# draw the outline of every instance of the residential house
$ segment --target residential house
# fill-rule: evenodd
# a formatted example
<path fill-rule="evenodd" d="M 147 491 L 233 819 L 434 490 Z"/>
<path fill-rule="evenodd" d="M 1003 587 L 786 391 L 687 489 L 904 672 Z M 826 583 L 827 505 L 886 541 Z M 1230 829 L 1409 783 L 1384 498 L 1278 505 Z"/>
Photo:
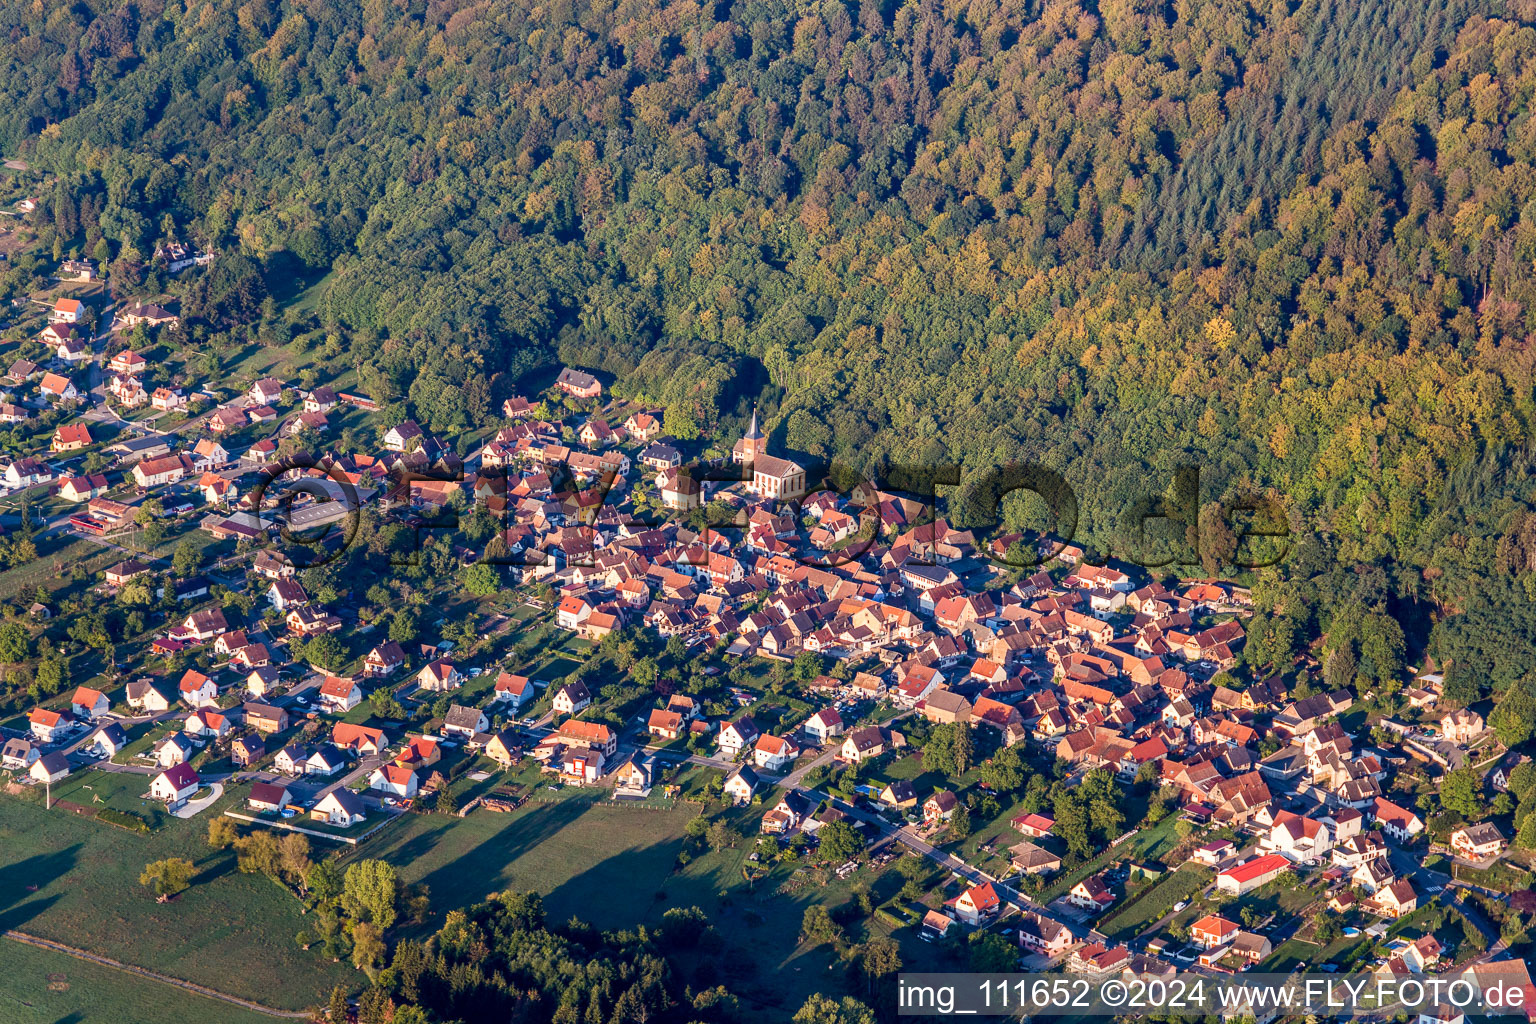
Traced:
<path fill-rule="evenodd" d="M 358 706 L 362 699 L 362 691 L 356 681 L 349 677 L 327 676 L 318 689 L 318 700 L 324 709 L 333 713 L 343 714 Z"/>
<path fill-rule="evenodd" d="M 481 709 L 452 703 L 445 717 L 442 730 L 445 734 L 468 738 L 487 731 L 489 727 L 489 720 Z"/>
<path fill-rule="evenodd" d="M 106 714 L 110 707 L 110 701 L 101 691 L 80 685 L 71 697 L 71 711 L 76 717 L 85 718 L 96 718 Z"/>
<path fill-rule="evenodd" d="M 741 752 L 756 741 L 759 731 L 750 716 L 744 715 L 735 721 L 723 723 L 718 738 L 718 743 L 721 755 L 733 759 L 739 756 Z"/>
<path fill-rule="evenodd" d="M 552 702 L 553 712 L 560 715 L 575 715 L 591 705 L 591 697 L 584 683 L 578 680 L 562 685 L 556 692 Z"/>
<path fill-rule="evenodd" d="M 70 774 L 70 764 L 67 756 L 60 751 L 43 755 L 33 762 L 28 772 L 32 779 L 40 784 L 56 782 Z"/>
<path fill-rule="evenodd" d="M 332 790 L 311 809 L 310 815 L 312 819 L 319 820 L 340 827 L 350 827 L 364 820 L 366 816 L 364 805 L 360 797 L 344 786 L 339 786 Z"/>
<path fill-rule="evenodd" d="M 724 783 L 723 792 L 736 806 L 742 806 L 751 802 L 758 785 L 758 779 L 751 767 L 743 765 L 730 775 Z"/>
<path fill-rule="evenodd" d="M 165 770 L 155 777 L 150 786 L 149 791 L 151 798 L 163 801 L 170 806 L 178 806 L 183 803 L 197 792 L 201 783 L 198 773 L 188 763 L 181 763 Z"/>
<path fill-rule="evenodd" d="M 1464 826 L 1451 834 L 1451 846 L 1460 855 L 1471 860 L 1481 860 L 1498 856 L 1505 850 L 1507 843 L 1495 824 L 1491 822 L 1483 822 Z"/>
<path fill-rule="evenodd" d="M 964 924 L 974 927 L 982 926 L 996 917 L 1001 911 L 1002 903 L 991 883 L 985 882 L 968 889 L 957 898 L 954 903 L 955 916 Z"/>
<path fill-rule="evenodd" d="M 383 678 L 392 674 L 405 664 L 405 655 L 400 645 L 394 641 L 388 641 L 373 648 L 365 658 L 363 672 L 365 678 Z"/>
<path fill-rule="evenodd" d="M 28 719 L 30 732 L 37 741 L 44 744 L 53 744 L 76 730 L 77 724 L 72 713 L 39 708 L 29 713 Z"/>
<path fill-rule="evenodd" d="M 247 797 L 247 808 L 258 811 L 280 811 L 293 801 L 287 786 L 281 783 L 254 782 Z"/>
<path fill-rule="evenodd" d="M 418 794 L 419 786 L 416 771 L 396 764 L 386 764 L 375 769 L 368 777 L 369 787 L 391 797 L 402 800 L 412 800 Z"/>
<path fill-rule="evenodd" d="M 445 660 L 440 659 L 433 661 L 426 665 L 417 673 L 418 687 L 428 692 L 446 692 L 459 688 L 463 682 L 463 675 L 454 665 Z"/>

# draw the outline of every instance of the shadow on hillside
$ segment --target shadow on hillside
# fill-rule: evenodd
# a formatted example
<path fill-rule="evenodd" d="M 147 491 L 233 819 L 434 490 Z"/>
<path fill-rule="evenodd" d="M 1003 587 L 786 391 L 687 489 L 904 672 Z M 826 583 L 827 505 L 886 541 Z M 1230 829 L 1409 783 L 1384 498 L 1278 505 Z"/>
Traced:
<path fill-rule="evenodd" d="M 568 799 L 541 806 L 517 817 L 506 827 L 488 840 L 449 863 L 433 871 L 421 880 L 433 894 L 458 892 L 468 879 L 483 880 L 489 889 L 509 860 L 523 851 L 547 840 L 582 816 L 590 805 L 586 800 Z M 406 863 L 435 846 L 440 836 L 434 833 L 417 836 L 392 853 L 389 859 L 397 863 Z"/>
<path fill-rule="evenodd" d="M 39 916 L 51 907 L 59 898 L 58 894 L 38 897 L 34 894 L 72 869 L 76 864 L 80 843 L 66 848 L 34 855 L 7 867 L 5 871 L 5 896 L 0 898 L 0 931 L 22 928 L 25 923 Z"/>

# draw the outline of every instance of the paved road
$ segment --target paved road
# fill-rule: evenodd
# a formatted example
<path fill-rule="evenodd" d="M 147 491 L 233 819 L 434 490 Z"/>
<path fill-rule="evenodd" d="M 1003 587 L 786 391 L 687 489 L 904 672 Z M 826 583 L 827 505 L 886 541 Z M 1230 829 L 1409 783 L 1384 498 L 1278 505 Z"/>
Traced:
<path fill-rule="evenodd" d="M 200 799 L 189 801 L 181 807 L 171 812 L 176 817 L 184 819 L 191 818 L 213 804 L 223 795 L 224 787 L 221 782 L 212 782 L 210 795 Z"/>

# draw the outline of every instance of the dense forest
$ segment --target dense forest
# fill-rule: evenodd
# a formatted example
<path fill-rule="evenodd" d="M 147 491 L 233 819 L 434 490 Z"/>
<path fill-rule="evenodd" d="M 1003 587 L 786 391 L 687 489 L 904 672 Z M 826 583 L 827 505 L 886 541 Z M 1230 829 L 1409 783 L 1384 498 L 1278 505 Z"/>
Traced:
<path fill-rule="evenodd" d="M 184 295 L 212 369 L 229 336 L 303 345 L 439 432 L 489 425 L 502 398 L 567 361 L 611 373 L 616 393 L 662 404 L 676 434 L 734 431 L 757 399 L 783 449 L 857 465 L 950 460 L 972 470 L 1025 460 L 1060 470 L 1080 499 L 1079 535 L 1099 550 L 1125 554 L 1123 511 L 1169 488 L 1179 465 L 1200 467 L 1200 491 L 1187 526 L 1225 497 L 1263 492 L 1302 538 L 1280 570 L 1261 574 L 1273 608 L 1323 631 L 1342 607 L 1399 617 L 1414 644 L 1445 611 L 1497 617 L 1535 592 L 1536 546 L 1520 533 L 1531 506 L 1536 240 L 1536 4 L 1529 0 L 1099 0 L 737 0 L 366 1 L 6 0 L 0 8 L 0 147 L 58 176 L 41 212 L 57 251 L 101 255 L 119 286 L 156 286 L 146 255 L 176 232 L 229 254 Z M 1484 657 L 1463 623 L 1442 628 L 1435 640 L 1470 664 Z M 303 312 L 278 302 L 290 277 L 320 294 Z M 955 519 L 986 519 L 985 507 L 958 502 Z M 1530 641 L 1526 616 L 1501 629 Z"/>

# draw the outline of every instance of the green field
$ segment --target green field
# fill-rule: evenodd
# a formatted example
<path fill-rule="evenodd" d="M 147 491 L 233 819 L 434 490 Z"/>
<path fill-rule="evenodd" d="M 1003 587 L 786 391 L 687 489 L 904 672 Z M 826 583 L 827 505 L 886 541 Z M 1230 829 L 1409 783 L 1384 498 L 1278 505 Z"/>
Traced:
<path fill-rule="evenodd" d="M 355 985 L 356 972 L 299 949 L 293 938 L 302 928 L 299 902 L 265 878 L 237 873 L 232 853 L 211 854 L 204 841 L 208 812 L 190 821 L 167 819 L 166 826 L 150 836 L 133 833 L 57 810 L 49 813 L 38 804 L 0 798 L 0 874 L 8 883 L 0 897 L 0 929 L 16 929 L 284 1009 L 302 1009 L 323 1000 L 334 984 Z M 158 904 L 137 879 L 145 863 L 170 856 L 191 858 L 200 870 L 191 889 L 170 904 Z"/>
<path fill-rule="evenodd" d="M 771 1019 L 785 1019 L 813 991 L 840 991 L 842 973 L 829 974 L 830 948 L 801 945 L 798 935 L 805 908 L 814 901 L 834 905 L 847 901 L 859 884 L 894 893 L 902 881 L 890 870 L 876 879 L 867 868 L 846 880 L 794 885 L 792 893 L 778 891 L 794 877 L 798 864 L 780 864 L 754 884 L 743 877 L 761 808 L 745 809 L 731 819 L 746 835 L 736 848 L 700 854 L 685 867 L 676 870 L 677 854 L 686 847 L 682 829 L 697 810 L 687 804 L 660 810 L 634 809 L 578 794 L 530 804 L 510 815 L 476 811 L 463 820 L 439 815 L 412 815 L 378 840 L 366 843 L 357 856 L 383 857 L 396 863 L 407 881 L 430 886 L 434 913 L 423 930 L 439 928 L 444 912 L 500 889 L 534 889 L 544 894 L 549 918 L 558 922 L 576 916 L 600 928 L 656 926 L 669 908 L 697 906 L 706 912 L 725 942 L 732 976 L 722 980 L 747 1003 L 769 1010 Z M 896 932 L 910 969 L 932 953 L 911 928 Z M 886 935 L 890 929 L 871 922 L 862 926 Z"/>
<path fill-rule="evenodd" d="M 271 1017 L 104 966 L 8 940 L 0 940 L 0 960 L 6 967 L 0 974 L 0 1024 L 205 1024 L 213 1020 L 223 1024 L 256 1024 L 275 1020 Z"/>

